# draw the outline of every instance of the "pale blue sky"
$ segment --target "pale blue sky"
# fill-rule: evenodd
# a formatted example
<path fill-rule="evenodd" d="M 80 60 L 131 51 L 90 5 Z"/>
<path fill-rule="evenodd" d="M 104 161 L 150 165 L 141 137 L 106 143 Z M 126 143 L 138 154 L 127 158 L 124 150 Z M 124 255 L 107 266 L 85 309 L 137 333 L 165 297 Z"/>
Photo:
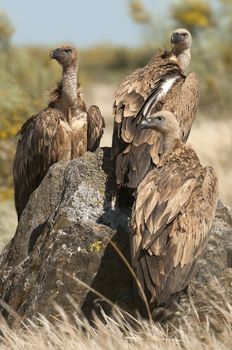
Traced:
<path fill-rule="evenodd" d="M 96 45 L 100 43 L 108 43 L 126 45 L 137 45 L 141 39 L 141 28 L 133 23 L 128 14 L 128 0 L 0 0 L 0 11 L 4 11 L 8 14 L 16 29 L 16 32 L 13 37 L 14 44 L 41 44 L 48 45 L 56 43 L 67 42 L 75 44 L 81 47 Z M 168 12 L 169 6 L 174 0 L 143 0 L 147 6 L 159 19 L 165 16 Z"/>

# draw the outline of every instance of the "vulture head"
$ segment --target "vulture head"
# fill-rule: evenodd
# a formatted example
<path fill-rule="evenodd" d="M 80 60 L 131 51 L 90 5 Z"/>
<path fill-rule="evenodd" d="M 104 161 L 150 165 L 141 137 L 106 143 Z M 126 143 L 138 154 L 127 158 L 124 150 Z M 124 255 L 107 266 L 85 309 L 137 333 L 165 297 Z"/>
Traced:
<path fill-rule="evenodd" d="M 64 47 L 57 48 L 51 51 L 50 53 L 50 57 L 51 59 L 55 59 L 57 62 L 63 66 L 67 66 L 65 67 L 71 66 L 77 63 L 77 51 L 74 47 L 70 46 L 62 46 Z"/>
<path fill-rule="evenodd" d="M 179 124 L 176 118 L 175 114 L 169 111 L 159 111 L 143 120 L 139 126 L 143 129 L 152 129 L 160 132 L 161 134 L 166 135 L 173 135 L 173 138 L 179 138 L 180 131 L 179 126 Z"/>
<path fill-rule="evenodd" d="M 188 30 L 184 29 L 176 29 L 173 33 L 170 40 L 173 48 L 179 51 L 183 51 L 190 48 L 191 47 L 192 39 L 191 33 Z"/>

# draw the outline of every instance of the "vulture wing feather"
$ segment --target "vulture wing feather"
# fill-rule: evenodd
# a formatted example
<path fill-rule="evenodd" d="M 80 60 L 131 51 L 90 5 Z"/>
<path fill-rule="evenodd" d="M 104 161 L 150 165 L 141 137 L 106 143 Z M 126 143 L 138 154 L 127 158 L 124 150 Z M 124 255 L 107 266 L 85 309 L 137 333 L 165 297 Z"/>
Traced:
<path fill-rule="evenodd" d="M 15 205 L 19 218 L 28 201 L 31 193 L 34 191 L 45 175 L 50 165 L 62 159 L 67 159 L 71 149 L 69 132 L 68 128 L 61 127 L 62 121 L 58 112 L 50 108 L 46 108 L 39 114 L 30 118 L 22 127 L 19 133 L 19 138 L 13 166 L 13 175 L 15 191 Z"/>
<path fill-rule="evenodd" d="M 101 138 L 103 134 L 105 125 L 104 119 L 102 115 L 101 114 L 100 110 L 97 106 L 93 105 L 89 109 L 87 113 L 87 124 L 88 122 L 87 129 L 87 150 L 93 152 L 99 147 Z"/>
<path fill-rule="evenodd" d="M 112 146 L 112 159 L 116 158 L 116 179 L 118 185 L 136 189 L 148 171 L 152 168 L 152 164 L 159 165 L 159 154 L 160 136 L 158 132 L 154 130 L 145 130 L 141 131 L 140 126 L 141 121 L 149 115 L 160 110 L 167 110 L 172 112 L 176 115 L 180 125 L 181 137 L 182 142 L 186 142 L 193 122 L 195 117 L 199 96 L 198 80 L 194 73 L 190 73 L 188 76 L 184 75 L 180 67 L 171 54 L 163 53 L 155 56 L 151 60 L 144 68 L 138 69 L 130 75 L 120 84 L 115 96 L 114 109 L 115 119 Z"/>

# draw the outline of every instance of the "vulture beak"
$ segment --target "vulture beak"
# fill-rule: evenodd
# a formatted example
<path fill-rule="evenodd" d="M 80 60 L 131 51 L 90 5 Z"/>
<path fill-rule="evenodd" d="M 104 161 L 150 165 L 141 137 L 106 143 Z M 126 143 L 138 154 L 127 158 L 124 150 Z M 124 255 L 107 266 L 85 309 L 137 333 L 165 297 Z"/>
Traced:
<path fill-rule="evenodd" d="M 52 59 L 57 59 L 59 55 L 60 51 L 60 49 L 58 48 L 56 49 L 55 49 L 51 51 L 49 56 L 51 60 Z"/>
<path fill-rule="evenodd" d="M 140 127 L 140 129 L 148 129 L 150 127 L 151 123 L 151 118 L 146 118 L 148 119 L 145 119 L 141 122 Z"/>
<path fill-rule="evenodd" d="M 174 43 L 172 44 L 177 43 L 178 43 L 179 39 L 179 34 L 177 33 L 173 33 L 171 37 L 171 43 Z"/>

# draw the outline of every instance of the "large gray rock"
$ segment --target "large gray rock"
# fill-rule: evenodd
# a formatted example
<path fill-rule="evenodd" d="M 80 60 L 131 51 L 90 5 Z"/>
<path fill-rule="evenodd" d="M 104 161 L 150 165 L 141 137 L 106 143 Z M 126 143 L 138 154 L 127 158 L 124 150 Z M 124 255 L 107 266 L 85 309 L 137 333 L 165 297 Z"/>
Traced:
<path fill-rule="evenodd" d="M 131 294 L 131 283 L 130 275 L 124 263 L 110 243 L 115 244 L 129 260 L 129 239 L 126 214 L 114 209 L 114 201 L 113 197 L 114 185 L 109 157 L 109 149 L 99 150 L 96 154 L 88 153 L 82 158 L 66 162 L 61 162 L 51 167 L 47 175 L 39 187 L 32 195 L 19 223 L 14 237 L 2 253 L 0 257 L 0 293 L 2 300 L 10 306 L 18 315 L 16 320 L 14 313 L 6 311 L 3 306 L 2 312 L 10 324 L 17 322 L 22 318 L 32 317 L 40 313 L 50 319 L 57 313 L 54 307 L 54 302 L 62 306 L 67 313 L 71 314 L 78 305 L 88 318 L 93 310 L 97 311 L 97 301 L 99 297 L 80 284 L 72 277 L 76 277 L 102 294 L 116 304 L 128 299 Z M 76 306 L 71 300 L 75 300 Z"/>
<path fill-rule="evenodd" d="M 88 153 L 82 158 L 53 165 L 39 187 L 32 195 L 19 223 L 14 237 L 8 245 L 0 255 L 0 293 L 2 301 L 1 312 L 11 326 L 27 318 L 33 318 L 40 313 L 51 320 L 58 314 L 55 304 L 59 304 L 70 316 L 79 309 L 90 319 L 93 311 L 98 312 L 100 303 L 109 314 L 113 305 L 99 300 L 101 294 L 125 310 L 134 313 L 138 306 L 132 292 L 133 278 L 125 263 L 115 249 L 115 245 L 130 263 L 129 233 L 128 222 L 129 212 L 121 211 L 115 207 L 115 200 L 114 196 L 115 186 L 109 158 L 109 149 L 100 150 L 94 154 Z M 181 310 L 176 313 L 172 313 L 172 321 L 180 322 L 186 313 L 194 319 L 195 311 L 191 306 L 192 300 L 204 320 L 206 306 L 210 309 L 208 299 L 213 297 L 219 305 L 223 304 L 217 284 L 222 288 L 227 300 L 232 301 L 231 287 L 232 267 L 232 211 L 220 203 L 218 208 L 209 243 L 204 256 L 200 261 L 197 275 L 190 287 L 192 298 L 180 300 Z M 96 295 L 85 286 L 90 286 L 100 294 Z"/>

